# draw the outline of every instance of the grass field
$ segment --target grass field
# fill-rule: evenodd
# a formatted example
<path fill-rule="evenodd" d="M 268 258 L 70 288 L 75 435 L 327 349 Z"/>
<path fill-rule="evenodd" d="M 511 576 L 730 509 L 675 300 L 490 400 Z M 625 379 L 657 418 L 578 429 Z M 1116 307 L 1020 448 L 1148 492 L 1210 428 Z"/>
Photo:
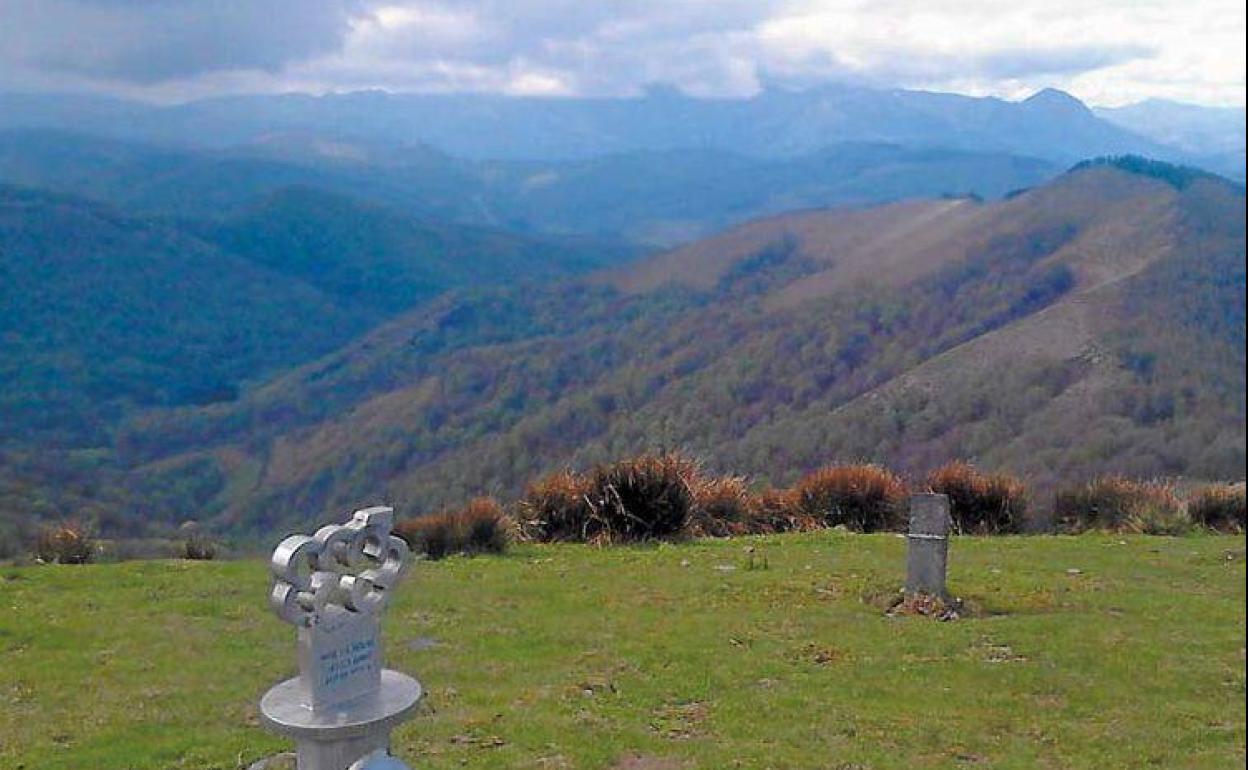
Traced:
<path fill-rule="evenodd" d="M 919 617 L 889 618 L 881 610 L 901 582 L 904 544 L 898 537 L 825 533 L 603 550 L 582 546 L 522 546 L 507 556 L 422 563 L 410 576 L 385 621 L 388 665 L 418 676 L 430 690 L 426 713 L 396 731 L 395 750 L 415 768 L 779 768 L 1095 767 L 1242 768 L 1245 756 L 1245 542 L 1243 537 L 1150 538 L 1117 536 L 964 538 L 953 542 L 950 587 L 978 608 L 976 616 L 945 624 Z M 285 745 L 259 728 L 255 704 L 266 687 L 293 672 L 293 631 L 265 610 L 266 567 L 255 562 L 158 562 L 0 569 L 0 768 L 7 770 L 96 770 L 243 767 Z"/>

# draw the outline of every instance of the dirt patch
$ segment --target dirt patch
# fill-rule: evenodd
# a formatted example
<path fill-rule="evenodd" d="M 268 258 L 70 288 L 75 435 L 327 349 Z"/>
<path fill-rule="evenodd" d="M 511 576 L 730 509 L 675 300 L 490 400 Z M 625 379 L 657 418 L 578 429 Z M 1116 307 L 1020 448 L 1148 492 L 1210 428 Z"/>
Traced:
<path fill-rule="evenodd" d="M 925 594 L 917 594 L 903 597 L 884 613 L 890 617 L 901 616 L 916 616 L 927 617 L 944 622 L 959 620 L 962 616 L 962 602 L 958 600 L 951 600 L 947 601 L 939 597 Z"/>
<path fill-rule="evenodd" d="M 696 737 L 702 734 L 702 725 L 709 716 L 709 705 L 698 701 L 687 702 L 665 705 L 653 711 L 650 728 L 661 736 L 670 740 L 682 740 Z"/>
<path fill-rule="evenodd" d="M 848 659 L 847 653 L 842 650 L 813 642 L 809 642 L 798 649 L 793 656 L 797 660 L 820 666 L 827 666 L 842 662 Z"/>
<path fill-rule="evenodd" d="M 923 595 L 906 596 L 894 586 L 877 586 L 869 586 L 861 595 L 861 602 L 878 610 L 887 617 L 926 617 L 943 622 L 1006 615 L 1006 612 L 988 607 L 977 598 L 953 598 L 945 600 L 935 596 Z"/>
<path fill-rule="evenodd" d="M 985 663 L 993 664 L 1014 663 L 1024 663 L 1028 661 L 1027 657 L 1019 654 L 1008 644 L 998 642 L 985 638 L 979 640 L 971 649 L 972 656 Z"/>
<path fill-rule="evenodd" d="M 611 765 L 611 770 L 682 770 L 686 765 L 679 761 L 668 758 L 633 754 L 621 758 Z"/>

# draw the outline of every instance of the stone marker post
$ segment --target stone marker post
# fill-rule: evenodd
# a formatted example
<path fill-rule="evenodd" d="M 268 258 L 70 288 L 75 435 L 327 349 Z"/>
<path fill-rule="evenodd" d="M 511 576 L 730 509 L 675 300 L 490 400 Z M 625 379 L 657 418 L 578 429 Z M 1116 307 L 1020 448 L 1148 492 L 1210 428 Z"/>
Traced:
<path fill-rule="evenodd" d="M 907 572 L 905 587 L 905 595 L 925 594 L 947 600 L 946 580 L 948 549 L 948 540 L 951 524 L 949 497 L 943 494 L 918 494 L 911 497 L 908 535 Z"/>
<path fill-rule="evenodd" d="M 295 740 L 298 770 L 411 770 L 388 753 L 391 728 L 411 716 L 424 694 L 418 681 L 382 666 L 379 617 L 408 565 L 409 550 L 403 540 L 391 534 L 393 510 L 383 506 L 356 511 L 346 524 L 321 527 L 313 536 L 293 535 L 280 542 L 270 560 L 274 579 L 269 603 L 281 619 L 296 626 L 299 676 L 275 685 L 261 698 L 260 711 L 266 728 Z"/>

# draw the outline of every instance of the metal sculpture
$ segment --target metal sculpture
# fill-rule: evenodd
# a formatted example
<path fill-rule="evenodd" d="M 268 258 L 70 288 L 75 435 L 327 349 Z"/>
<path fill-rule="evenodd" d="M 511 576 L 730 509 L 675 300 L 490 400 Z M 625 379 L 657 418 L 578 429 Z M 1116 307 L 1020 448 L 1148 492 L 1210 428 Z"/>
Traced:
<path fill-rule="evenodd" d="M 407 543 L 392 534 L 393 510 L 385 506 L 356 511 L 345 524 L 324 526 L 311 536 L 293 534 L 282 541 L 273 552 L 270 565 L 274 579 L 269 598 L 272 609 L 283 620 L 296 627 L 299 676 L 274 686 L 261 700 L 261 713 L 267 728 L 295 739 L 298 770 L 404 770 L 408 767 L 388 753 L 391 728 L 410 716 L 424 695 L 419 682 L 403 674 L 382 668 L 379 619 L 410 563 Z"/>

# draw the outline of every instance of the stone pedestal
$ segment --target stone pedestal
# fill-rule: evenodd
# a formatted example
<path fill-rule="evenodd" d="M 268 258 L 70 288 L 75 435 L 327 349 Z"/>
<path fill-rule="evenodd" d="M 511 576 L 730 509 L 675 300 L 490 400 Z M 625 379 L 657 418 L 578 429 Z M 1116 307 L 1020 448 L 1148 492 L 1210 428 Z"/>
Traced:
<path fill-rule="evenodd" d="M 907 595 L 923 594 L 938 597 L 944 600 L 948 599 L 946 583 L 949 536 L 951 525 L 949 498 L 942 494 L 923 494 L 911 496 L 910 511 L 905 591 Z"/>
<path fill-rule="evenodd" d="M 422 686 L 414 679 L 394 670 L 382 670 L 379 690 L 364 697 L 329 710 L 313 710 L 309 703 L 310 695 L 298 676 L 272 687 L 261 699 L 260 710 L 263 722 L 268 729 L 293 739 L 296 744 L 298 770 L 402 770 L 408 767 L 387 754 L 392 729 L 412 715 L 423 696 Z"/>

